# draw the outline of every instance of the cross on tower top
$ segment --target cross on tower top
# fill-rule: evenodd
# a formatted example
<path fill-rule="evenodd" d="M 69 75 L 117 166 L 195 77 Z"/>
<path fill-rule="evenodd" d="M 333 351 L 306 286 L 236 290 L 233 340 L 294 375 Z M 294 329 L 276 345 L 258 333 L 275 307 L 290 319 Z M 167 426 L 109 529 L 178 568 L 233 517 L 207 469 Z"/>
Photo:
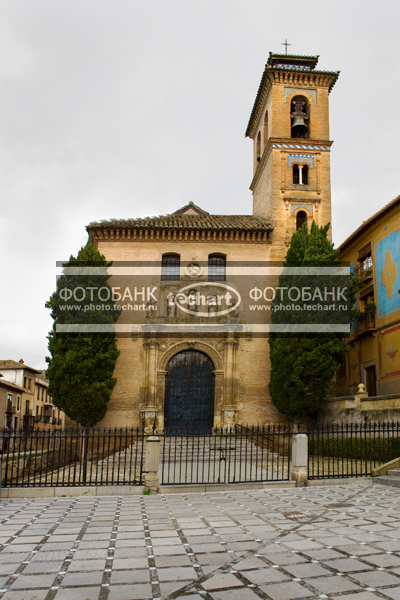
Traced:
<path fill-rule="evenodd" d="M 288 44 L 287 39 L 285 39 L 285 42 L 280 45 L 284 45 L 285 47 L 285 54 L 289 53 L 288 52 L 288 46 L 289 46 L 293 45 L 289 43 Z"/>

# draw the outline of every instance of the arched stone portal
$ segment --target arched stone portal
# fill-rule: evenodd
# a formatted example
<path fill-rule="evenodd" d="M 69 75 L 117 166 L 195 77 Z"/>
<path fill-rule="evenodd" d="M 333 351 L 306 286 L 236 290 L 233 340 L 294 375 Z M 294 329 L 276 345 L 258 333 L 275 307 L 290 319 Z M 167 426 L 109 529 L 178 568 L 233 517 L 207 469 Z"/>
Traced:
<path fill-rule="evenodd" d="M 204 353 L 196 350 L 188 349 L 175 354 L 169 361 L 166 367 L 165 396 L 164 409 L 164 424 L 167 435 L 183 434 L 189 431 L 193 433 L 209 433 L 213 427 L 214 415 L 215 378 L 214 377 L 215 367 L 211 359 Z"/>

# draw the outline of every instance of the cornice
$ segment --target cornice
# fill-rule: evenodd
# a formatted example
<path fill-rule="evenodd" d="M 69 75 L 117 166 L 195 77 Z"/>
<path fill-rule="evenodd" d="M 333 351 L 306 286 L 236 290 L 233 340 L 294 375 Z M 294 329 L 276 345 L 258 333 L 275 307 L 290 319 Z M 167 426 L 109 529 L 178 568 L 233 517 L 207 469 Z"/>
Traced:
<path fill-rule="evenodd" d="M 266 243 L 269 238 L 269 234 L 273 229 L 272 224 L 270 230 L 246 230 L 242 231 L 238 230 L 198 230 L 154 229 L 114 228 L 99 227 L 90 230 L 90 234 L 93 238 L 95 242 L 116 242 L 120 241 L 161 242 L 166 241 L 171 242 L 207 242 L 246 243 Z"/>

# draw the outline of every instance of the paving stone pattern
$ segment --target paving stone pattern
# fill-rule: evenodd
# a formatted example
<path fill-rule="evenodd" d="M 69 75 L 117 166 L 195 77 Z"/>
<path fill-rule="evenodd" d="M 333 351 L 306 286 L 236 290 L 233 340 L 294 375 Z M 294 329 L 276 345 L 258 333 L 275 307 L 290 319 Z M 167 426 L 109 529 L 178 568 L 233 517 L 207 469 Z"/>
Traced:
<path fill-rule="evenodd" d="M 313 598 L 355 600 L 400 599 L 400 498 L 396 489 L 356 482 L 349 485 L 161 495 L 146 497 L 95 497 L 4 500 L 0 502 L 0 600 L 133 600 L 186 598 L 192 600 L 292 600 Z"/>

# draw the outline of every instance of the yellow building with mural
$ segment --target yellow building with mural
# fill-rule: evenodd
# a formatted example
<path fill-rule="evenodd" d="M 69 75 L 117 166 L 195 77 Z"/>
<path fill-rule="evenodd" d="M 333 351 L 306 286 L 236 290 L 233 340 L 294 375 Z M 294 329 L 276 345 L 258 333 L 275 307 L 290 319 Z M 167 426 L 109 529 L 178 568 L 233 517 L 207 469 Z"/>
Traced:
<path fill-rule="evenodd" d="M 357 295 L 357 305 L 362 314 L 353 327 L 349 340 L 350 348 L 345 364 L 337 374 L 337 396 L 345 396 L 356 393 L 359 383 L 364 384 L 369 397 L 398 394 L 400 387 L 400 195 L 363 223 L 339 247 L 341 260 L 349 261 L 356 274 L 364 280 L 364 286 Z"/>

